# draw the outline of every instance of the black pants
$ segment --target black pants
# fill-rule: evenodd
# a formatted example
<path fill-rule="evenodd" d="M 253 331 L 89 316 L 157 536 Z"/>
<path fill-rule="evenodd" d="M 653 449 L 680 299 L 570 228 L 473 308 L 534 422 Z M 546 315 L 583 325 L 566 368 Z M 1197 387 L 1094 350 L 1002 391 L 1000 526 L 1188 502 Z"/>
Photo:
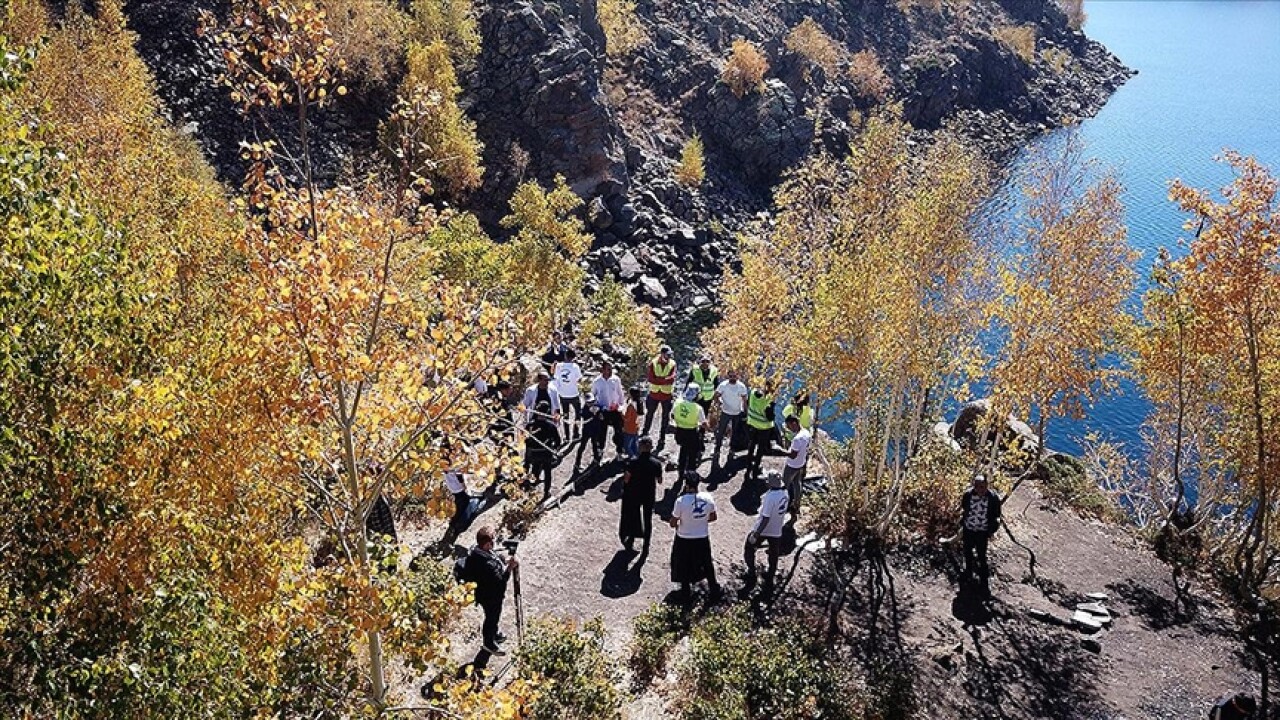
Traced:
<path fill-rule="evenodd" d="M 562 418 L 564 425 L 564 437 L 566 442 L 569 440 L 577 437 L 579 433 L 579 425 L 583 418 L 582 405 L 581 397 L 579 396 L 568 398 L 561 396 Z M 572 409 L 572 419 L 570 417 Z"/>
<path fill-rule="evenodd" d="M 536 459 L 529 462 L 528 467 L 535 483 L 541 478 L 544 486 L 544 494 L 549 495 L 551 490 L 552 478 L 552 468 L 553 462 L 549 459 Z"/>
<path fill-rule="evenodd" d="M 661 414 L 660 433 L 657 442 L 658 447 L 664 446 L 665 437 L 669 430 L 670 416 L 673 403 L 671 398 L 661 401 L 655 400 L 651 397 L 646 397 L 645 403 L 646 413 L 646 420 L 642 434 L 647 436 L 650 432 L 657 408 L 661 407 Z"/>
<path fill-rule="evenodd" d="M 969 577 L 985 579 L 989 577 L 988 554 L 989 533 L 964 529 L 962 534 L 965 560 L 965 572 Z"/>
<path fill-rule="evenodd" d="M 499 629 L 499 622 L 503 607 L 502 599 L 500 598 L 495 601 L 481 603 L 481 607 L 484 613 L 484 619 L 482 627 L 482 643 L 487 648 L 496 648 Z"/>
<path fill-rule="evenodd" d="M 749 427 L 750 441 L 748 451 L 748 477 L 759 477 L 762 459 L 771 447 L 774 431 L 772 427 L 762 429 L 754 427 Z"/>
<path fill-rule="evenodd" d="M 765 578 L 766 585 L 772 585 L 775 578 L 781 552 L 780 553 L 781 538 L 759 536 L 755 544 L 748 538 L 744 546 L 744 563 L 746 567 L 746 588 L 754 587 L 756 580 L 756 558 L 759 548 L 763 545 L 767 545 L 767 557 L 768 567 Z"/>
<path fill-rule="evenodd" d="M 676 440 L 680 450 L 678 458 L 678 478 L 682 479 L 687 471 L 696 471 L 700 463 L 702 448 L 702 440 L 698 430 L 677 428 L 676 433 Z"/>
<path fill-rule="evenodd" d="M 450 528 L 458 532 L 465 527 L 469 510 L 471 499 L 469 492 L 464 491 L 454 494 L 455 510 L 450 522 Z"/>
<path fill-rule="evenodd" d="M 613 442 L 615 450 L 618 454 L 622 454 L 623 450 L 622 430 L 623 424 L 622 412 L 618 411 L 602 410 L 601 415 L 605 428 L 601 435 L 601 448 L 606 434 L 611 427 L 613 434 Z"/>
<path fill-rule="evenodd" d="M 709 417 L 711 411 L 712 399 L 704 399 L 700 397 L 695 400 L 695 401 L 703 410 L 705 414 Z"/>

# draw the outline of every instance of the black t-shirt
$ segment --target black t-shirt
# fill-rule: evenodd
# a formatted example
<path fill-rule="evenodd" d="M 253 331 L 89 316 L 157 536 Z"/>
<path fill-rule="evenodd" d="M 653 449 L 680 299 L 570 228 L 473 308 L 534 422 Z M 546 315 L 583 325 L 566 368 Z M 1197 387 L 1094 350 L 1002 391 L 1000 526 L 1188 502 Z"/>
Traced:
<path fill-rule="evenodd" d="M 510 573 L 504 561 L 495 554 L 474 546 L 467 557 L 465 567 L 465 578 L 476 585 L 474 593 L 476 603 L 482 605 L 496 603 L 500 603 L 505 595 L 507 582 Z"/>
<path fill-rule="evenodd" d="M 656 488 L 660 484 L 663 471 L 660 461 L 648 454 L 642 454 L 630 463 L 628 467 L 630 478 L 624 487 L 624 494 L 634 499 L 652 501 L 656 496 Z"/>

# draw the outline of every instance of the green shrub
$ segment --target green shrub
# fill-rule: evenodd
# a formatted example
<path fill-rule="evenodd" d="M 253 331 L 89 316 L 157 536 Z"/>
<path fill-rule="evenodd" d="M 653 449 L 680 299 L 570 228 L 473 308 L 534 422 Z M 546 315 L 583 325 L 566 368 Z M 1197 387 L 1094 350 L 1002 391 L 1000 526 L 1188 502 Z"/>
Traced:
<path fill-rule="evenodd" d="M 519 653 L 521 676 L 535 684 L 538 694 L 530 708 L 529 717 L 533 720 L 600 720 L 620 717 L 621 697 L 616 685 L 617 670 L 604 651 L 604 626 L 599 617 L 581 626 L 570 620 L 545 618 L 534 622 Z"/>
<path fill-rule="evenodd" d="M 1040 462 L 1042 492 L 1051 500 L 1072 508 L 1083 516 L 1107 520 L 1123 519 L 1123 513 L 1116 503 L 1091 480 L 1083 463 L 1077 458 L 1061 454 L 1054 454 Z"/>
<path fill-rule="evenodd" d="M 861 697 L 842 669 L 824 649 L 814 644 L 807 630 L 797 623 L 785 623 L 773 628 L 754 629 L 745 611 L 739 608 L 707 619 L 693 629 L 689 659 L 682 664 L 680 686 L 682 696 L 677 703 L 682 720 L 794 720 L 858 718 L 862 716 Z"/>
<path fill-rule="evenodd" d="M 637 689 L 647 686 L 657 677 L 665 672 L 670 651 L 688 627 L 680 608 L 666 603 L 656 603 L 633 620 L 633 633 L 628 664 L 633 676 L 633 682 Z"/>

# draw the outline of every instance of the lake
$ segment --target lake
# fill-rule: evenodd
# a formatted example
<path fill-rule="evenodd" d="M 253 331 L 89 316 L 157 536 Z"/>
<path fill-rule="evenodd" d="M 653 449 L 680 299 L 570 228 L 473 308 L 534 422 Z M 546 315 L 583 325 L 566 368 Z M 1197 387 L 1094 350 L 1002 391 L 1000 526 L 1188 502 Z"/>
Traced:
<path fill-rule="evenodd" d="M 1086 34 L 1105 45 L 1138 74 L 1121 87 L 1097 116 L 1083 122 L 1080 131 L 1089 155 L 1114 170 L 1126 188 L 1125 199 L 1130 243 L 1142 253 L 1138 272 L 1144 283 L 1159 248 L 1168 247 L 1177 257 L 1184 217 L 1166 197 L 1170 180 L 1176 178 L 1197 187 L 1215 190 L 1230 182 L 1231 172 L 1212 159 L 1226 147 L 1251 155 L 1280 173 L 1280 2 L 1253 1 L 1092 0 L 1086 3 Z M 1083 436 L 1093 431 L 1138 453 L 1140 445 L 1139 429 L 1149 407 L 1139 391 L 1130 384 L 1095 404 L 1082 421 L 1056 420 L 1050 423 L 1048 444 L 1055 449 L 1078 453 Z"/>

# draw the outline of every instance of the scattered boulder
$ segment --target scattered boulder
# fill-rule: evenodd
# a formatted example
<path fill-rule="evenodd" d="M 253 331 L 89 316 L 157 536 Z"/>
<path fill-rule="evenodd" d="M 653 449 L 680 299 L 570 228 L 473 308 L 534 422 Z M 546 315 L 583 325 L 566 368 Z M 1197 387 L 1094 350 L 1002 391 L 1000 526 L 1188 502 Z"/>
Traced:
<path fill-rule="evenodd" d="M 1078 610 L 1072 616 L 1071 621 L 1074 626 L 1081 631 L 1090 634 L 1100 632 L 1104 626 L 1101 620 L 1091 613 Z"/>

